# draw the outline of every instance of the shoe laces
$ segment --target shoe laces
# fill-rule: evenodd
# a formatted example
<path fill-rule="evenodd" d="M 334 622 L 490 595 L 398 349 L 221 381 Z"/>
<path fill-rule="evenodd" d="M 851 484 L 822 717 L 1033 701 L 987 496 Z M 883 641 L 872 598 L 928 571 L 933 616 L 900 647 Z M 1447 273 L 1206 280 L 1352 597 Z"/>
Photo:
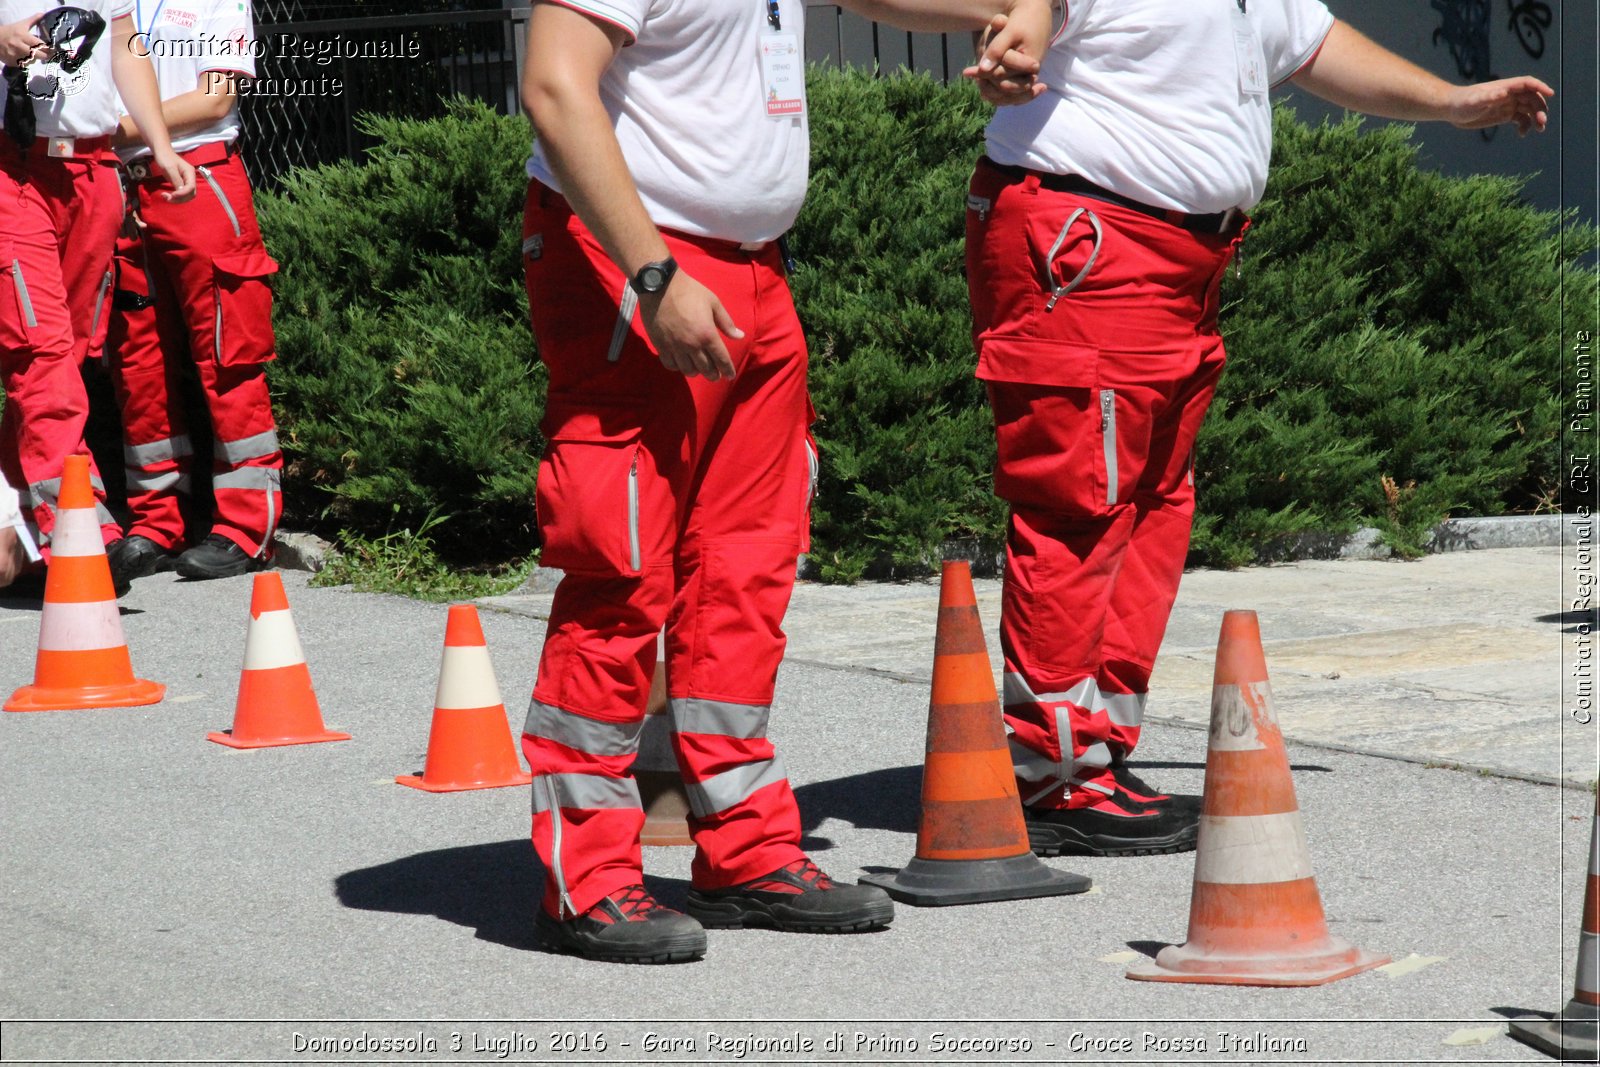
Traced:
<path fill-rule="evenodd" d="M 666 910 L 653 896 L 643 884 L 636 884 L 624 888 L 618 893 L 603 899 L 590 910 L 589 916 L 607 923 L 618 921 L 617 913 L 623 922 L 644 921 L 656 910 Z M 614 910 L 605 907 L 609 902 Z"/>
<path fill-rule="evenodd" d="M 1171 795 L 1155 789 L 1125 765 L 1117 764 L 1110 768 L 1111 777 L 1125 794 L 1129 794 L 1131 799 L 1147 802 L 1153 801 L 1160 802 L 1169 799 Z"/>
<path fill-rule="evenodd" d="M 834 888 L 835 884 L 830 877 L 808 858 L 803 857 L 786 865 L 769 877 L 771 881 L 759 880 L 755 888 L 797 892 L 826 891 Z"/>

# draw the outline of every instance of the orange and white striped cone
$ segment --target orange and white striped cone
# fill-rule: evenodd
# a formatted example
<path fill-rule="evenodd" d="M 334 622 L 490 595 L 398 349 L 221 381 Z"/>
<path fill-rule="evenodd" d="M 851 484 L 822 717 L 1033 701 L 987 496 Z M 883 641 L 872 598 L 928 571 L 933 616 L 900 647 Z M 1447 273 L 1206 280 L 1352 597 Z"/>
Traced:
<path fill-rule="evenodd" d="M 207 733 L 208 740 L 233 748 L 248 749 L 347 740 L 350 734 L 326 730 L 280 576 L 272 570 L 255 575 L 242 672 L 232 731 Z"/>
<path fill-rule="evenodd" d="M 1509 1025 L 1509 1035 L 1556 1059 L 1596 1062 L 1600 1057 L 1600 991 L 1600 800 L 1597 800 L 1597 814 L 1591 833 L 1591 845 L 1579 947 L 1574 995 L 1559 1015 L 1549 1020 L 1514 1019 Z"/>
<path fill-rule="evenodd" d="M 897 873 L 862 877 L 860 883 L 880 886 L 896 900 L 916 906 L 943 906 L 1081 893 L 1092 887 L 1089 877 L 1046 867 L 1031 850 L 972 582 L 968 561 L 946 561 L 943 565 L 922 789 L 922 814 L 914 858 Z"/>
<path fill-rule="evenodd" d="M 520 764 L 476 608 L 467 603 L 450 606 L 425 766 L 422 774 L 397 776 L 396 783 L 433 793 L 528 785 L 533 777 Z"/>
<path fill-rule="evenodd" d="M 163 699 L 164 685 L 134 676 L 125 640 L 90 479 L 88 456 L 68 456 L 64 468 L 43 599 L 34 684 L 18 689 L 3 707 L 7 711 L 68 710 L 152 705 Z"/>
<path fill-rule="evenodd" d="M 1357 948 L 1328 933 L 1281 730 L 1276 719 L 1256 614 L 1252 611 L 1228 611 L 1223 619 L 1216 662 L 1208 752 L 1187 943 L 1162 949 L 1154 961 L 1131 965 L 1126 977 L 1137 980 L 1259 986 L 1308 986 L 1325 984 L 1389 962 L 1389 958 Z"/>
<path fill-rule="evenodd" d="M 640 844 L 661 847 L 692 846 L 694 842 L 688 826 L 689 806 L 687 795 L 671 743 L 672 719 L 667 713 L 668 703 L 664 645 L 658 635 L 658 655 L 633 771 L 645 817 L 640 836 Z"/>

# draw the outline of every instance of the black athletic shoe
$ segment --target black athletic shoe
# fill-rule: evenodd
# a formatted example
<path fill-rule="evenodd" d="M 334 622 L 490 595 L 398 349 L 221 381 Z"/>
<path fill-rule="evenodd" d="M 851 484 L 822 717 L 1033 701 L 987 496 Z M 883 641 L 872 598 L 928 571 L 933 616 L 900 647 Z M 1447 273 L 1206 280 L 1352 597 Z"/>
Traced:
<path fill-rule="evenodd" d="M 889 925 L 894 916 L 893 900 L 880 888 L 862 885 L 842 885 L 834 882 L 810 860 L 801 858 L 765 876 L 723 889 L 691 889 L 686 911 L 708 928 L 766 927 L 789 932 L 842 933 L 869 931 Z"/>
<path fill-rule="evenodd" d="M 265 566 L 265 562 L 249 555 L 230 539 L 220 534 L 212 533 L 200 544 L 187 550 L 178 557 L 176 569 L 181 576 L 194 579 L 212 579 L 236 576 L 261 569 Z"/>
<path fill-rule="evenodd" d="M 1177 797 L 1153 801 L 1141 800 L 1118 788 L 1115 793 L 1081 809 L 1023 809 L 1032 852 L 1042 856 L 1072 855 L 1109 857 L 1179 853 L 1196 849 L 1200 811 L 1199 803 L 1179 803 Z"/>
<path fill-rule="evenodd" d="M 692 961 L 703 956 L 708 945 L 703 927 L 693 918 L 660 905 L 643 884 L 636 884 L 600 901 L 580 917 L 562 922 L 540 910 L 535 927 L 542 944 L 551 951 L 564 952 L 598 961 L 643 964 L 661 964 Z"/>
<path fill-rule="evenodd" d="M 142 535 L 132 534 L 111 543 L 106 549 L 114 584 L 119 590 L 129 585 L 135 580 L 160 571 L 171 570 L 175 563 L 169 552 Z"/>

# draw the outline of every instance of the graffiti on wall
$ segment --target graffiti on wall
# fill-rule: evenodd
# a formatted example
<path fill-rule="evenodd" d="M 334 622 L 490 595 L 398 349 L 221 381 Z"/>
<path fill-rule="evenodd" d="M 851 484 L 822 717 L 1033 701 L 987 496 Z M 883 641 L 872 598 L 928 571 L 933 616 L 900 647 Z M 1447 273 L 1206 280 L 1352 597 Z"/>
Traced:
<path fill-rule="evenodd" d="M 1550 4 L 1534 0 L 1507 0 L 1511 16 L 1509 25 L 1520 45 L 1529 57 L 1536 59 L 1543 57 L 1545 49 L 1545 32 L 1552 24 L 1552 12 Z"/>
<path fill-rule="evenodd" d="M 1432 36 L 1435 47 L 1442 43 L 1449 48 L 1461 77 L 1468 82 L 1491 80 L 1497 77 L 1492 68 L 1490 31 L 1492 16 L 1492 0 L 1430 0 L 1431 6 L 1441 14 L 1441 23 Z M 1551 27 L 1553 18 L 1550 4 L 1537 0 L 1506 0 L 1509 16 L 1508 27 L 1525 53 L 1533 59 L 1542 58 L 1546 45 L 1545 31 Z M 1485 141 L 1492 140 L 1497 130 L 1491 128 L 1479 132 Z"/>

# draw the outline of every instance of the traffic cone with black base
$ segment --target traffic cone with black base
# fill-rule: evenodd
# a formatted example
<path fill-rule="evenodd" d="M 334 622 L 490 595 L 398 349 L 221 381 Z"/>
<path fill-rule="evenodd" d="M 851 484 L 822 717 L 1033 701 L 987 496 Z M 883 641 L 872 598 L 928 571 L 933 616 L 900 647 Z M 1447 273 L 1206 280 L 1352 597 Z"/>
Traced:
<path fill-rule="evenodd" d="M 1276 718 L 1256 613 L 1231 610 L 1224 615 L 1216 662 L 1208 750 L 1187 943 L 1162 949 L 1155 959 L 1129 967 L 1127 978 L 1149 981 L 1266 986 L 1309 986 L 1325 984 L 1387 963 L 1389 958 L 1365 951 L 1329 935 L 1312 868 L 1283 738 Z"/>
<path fill-rule="evenodd" d="M 896 874 L 863 876 L 861 883 L 880 886 L 895 899 L 916 906 L 942 906 L 1080 893 L 1090 888 L 1090 878 L 1049 868 L 1030 849 L 998 699 L 967 561 L 945 561 L 943 568 L 922 792 L 922 814 L 915 857 Z"/>
<path fill-rule="evenodd" d="M 233 748 L 249 749 L 348 740 L 351 735 L 326 729 L 281 580 L 276 571 L 258 572 L 254 581 L 244 659 L 232 731 L 208 733 L 208 740 Z"/>
<path fill-rule="evenodd" d="M 425 766 L 422 774 L 397 776 L 396 783 L 434 793 L 528 785 L 533 778 L 520 764 L 476 608 L 467 603 L 450 606 Z"/>
<path fill-rule="evenodd" d="M 89 457 L 75 454 L 66 458 L 50 548 L 51 558 L 45 580 L 34 684 L 18 689 L 3 707 L 7 711 L 18 712 L 144 706 L 161 702 L 166 687 L 134 676 L 122 626 L 91 483 Z"/>
<path fill-rule="evenodd" d="M 1600 806 L 1591 833 L 1591 844 L 1574 994 L 1560 1014 L 1549 1020 L 1517 1019 L 1509 1024 L 1510 1036 L 1554 1058 L 1592 1062 L 1600 1059 L 1600 976 Z"/>

